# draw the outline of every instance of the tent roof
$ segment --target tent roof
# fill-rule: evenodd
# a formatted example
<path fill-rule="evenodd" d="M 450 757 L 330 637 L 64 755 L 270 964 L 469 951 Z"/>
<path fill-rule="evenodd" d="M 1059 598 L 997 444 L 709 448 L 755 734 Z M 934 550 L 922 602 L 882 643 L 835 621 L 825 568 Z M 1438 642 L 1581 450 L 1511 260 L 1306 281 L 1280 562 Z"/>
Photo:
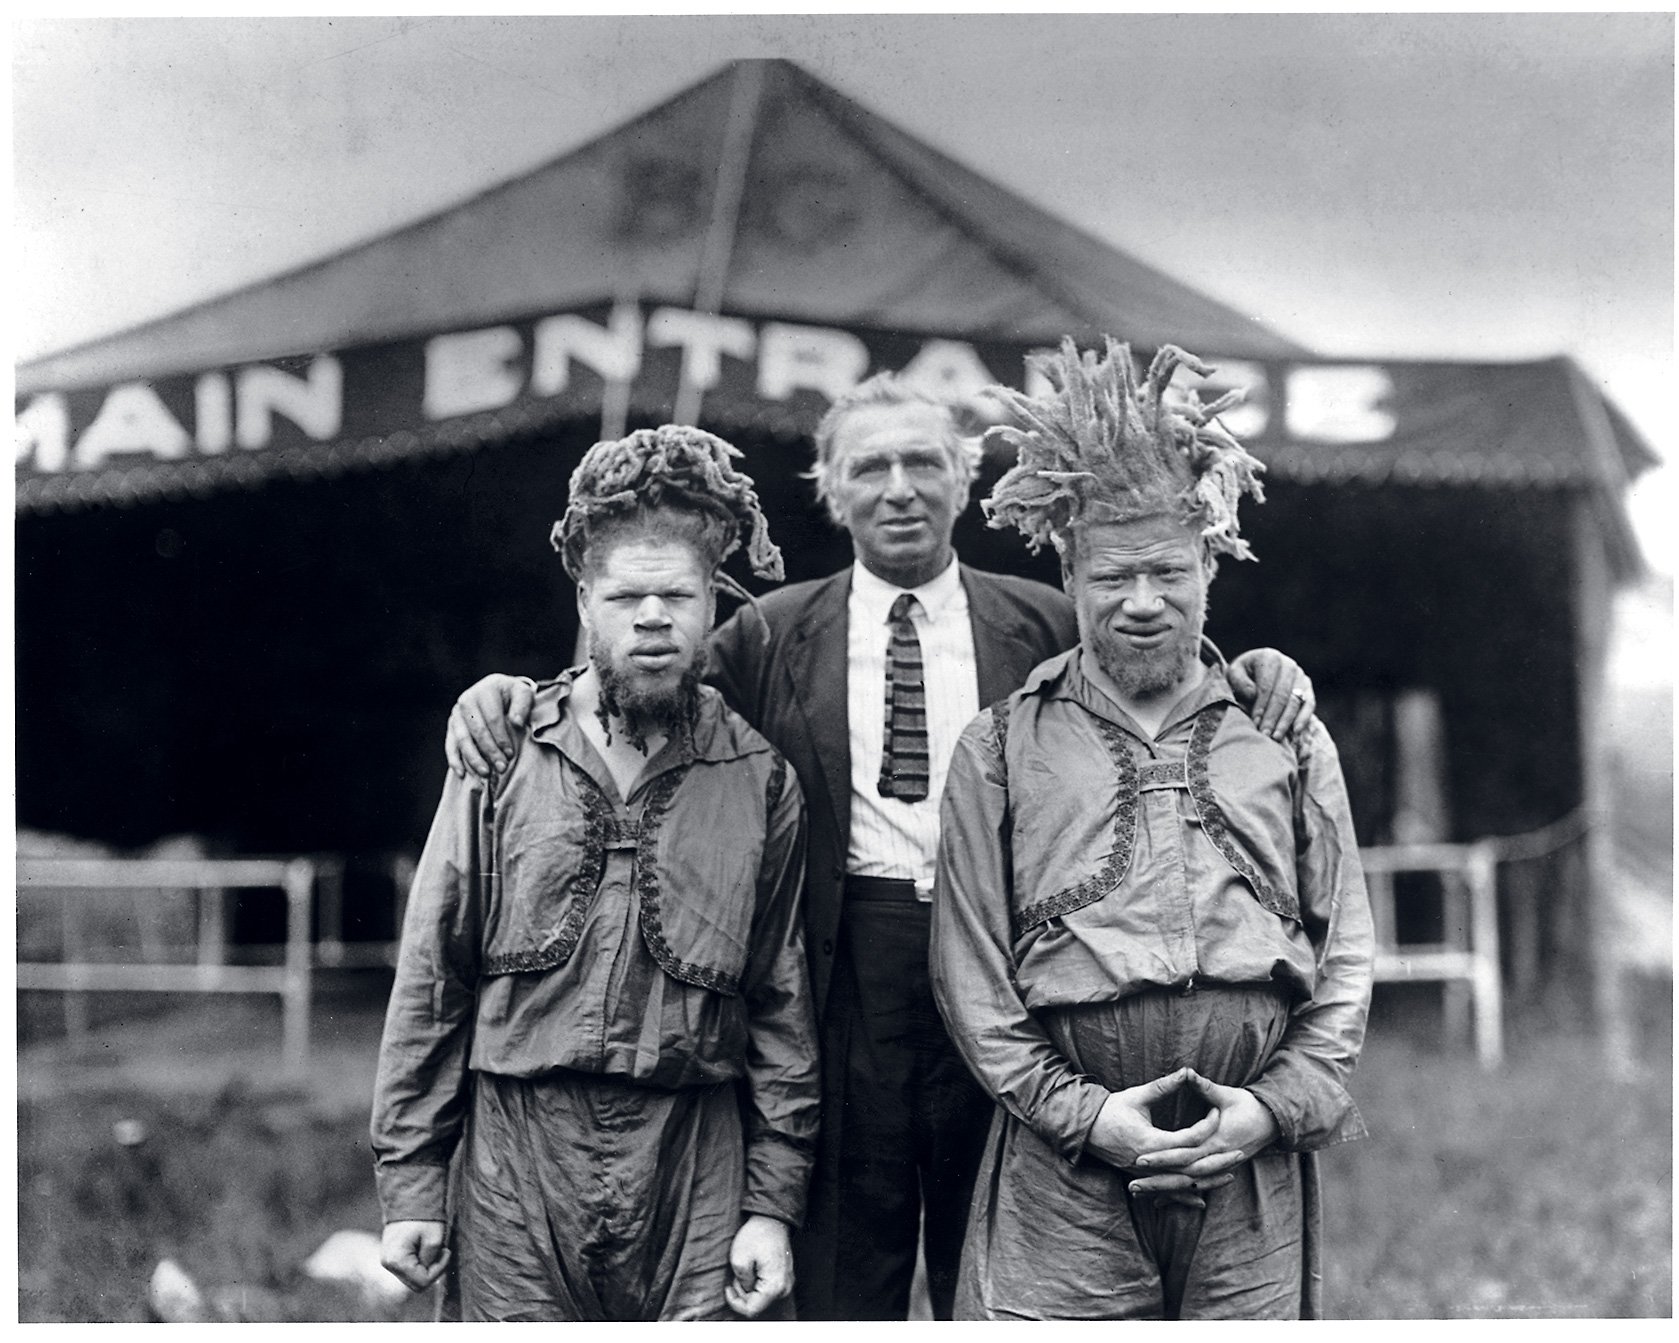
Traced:
<path fill-rule="evenodd" d="M 1259 323 L 1087 235 L 920 141 L 786 60 L 736 62 L 656 108 L 529 173 L 338 255 L 108 337 L 33 361 L 18 371 L 18 391 L 81 386 L 462 328 L 617 297 L 777 315 L 804 321 L 1031 343 L 1108 333 L 1150 349 L 1165 341 L 1233 356 L 1282 357 L 1307 351 Z"/>
<path fill-rule="evenodd" d="M 19 368 L 16 388 L 36 446 L 18 457 L 20 510 L 116 501 L 367 466 L 426 452 L 465 450 L 579 415 L 603 415 L 607 393 L 599 369 L 536 387 L 533 329 L 548 313 L 597 326 L 622 308 L 638 326 L 660 307 L 728 317 L 762 353 L 774 327 L 840 338 L 865 351 L 867 368 L 903 368 L 920 347 L 967 342 L 993 380 L 1018 380 L 1025 351 L 1070 334 L 1088 344 L 1109 333 L 1147 352 L 1169 341 L 1237 367 L 1270 410 L 1246 435 L 1278 479 L 1588 488 L 1621 572 L 1636 570 L 1637 552 L 1621 500 L 1628 482 L 1657 459 L 1632 427 L 1567 358 L 1508 365 L 1319 359 L 1258 323 L 1081 232 L 952 160 L 785 60 L 741 60 L 587 145 L 452 207 L 312 265 Z M 769 391 L 748 358 L 729 359 L 704 399 L 704 423 L 806 434 L 833 393 Z M 515 349 L 511 387 L 492 370 L 487 397 L 432 403 L 431 346 L 459 348 L 482 326 Z M 635 414 L 696 418 L 670 390 L 687 382 L 686 358 L 649 334 L 621 394 Z M 325 416 L 306 433 L 297 421 L 298 378 L 324 351 L 340 386 L 300 394 Z M 199 373 L 238 367 L 239 425 L 229 422 L 230 375 Z M 1347 388 L 1363 427 L 1345 433 Z"/>

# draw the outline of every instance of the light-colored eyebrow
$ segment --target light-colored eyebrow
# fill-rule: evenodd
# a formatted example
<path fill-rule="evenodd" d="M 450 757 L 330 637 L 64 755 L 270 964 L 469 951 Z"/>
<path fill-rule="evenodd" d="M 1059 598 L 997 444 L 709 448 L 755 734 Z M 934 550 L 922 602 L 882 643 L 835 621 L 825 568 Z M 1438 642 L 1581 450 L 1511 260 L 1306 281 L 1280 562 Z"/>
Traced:
<path fill-rule="evenodd" d="M 660 584 L 644 584 L 636 580 L 608 580 L 603 581 L 600 586 L 604 594 L 610 596 L 633 595 L 692 595 L 700 591 L 700 586 L 685 580 L 676 580 Z"/>
<path fill-rule="evenodd" d="M 877 465 L 894 461 L 944 461 L 946 456 L 939 449 L 931 447 L 913 447 L 894 450 L 852 454 L 846 459 L 848 464 L 852 468 Z"/>
<path fill-rule="evenodd" d="M 1145 556 L 1119 560 L 1093 558 L 1089 564 L 1093 572 L 1104 575 L 1131 572 L 1146 568 L 1153 569 L 1168 567 L 1188 567 L 1190 562 L 1187 558 L 1173 555 Z"/>

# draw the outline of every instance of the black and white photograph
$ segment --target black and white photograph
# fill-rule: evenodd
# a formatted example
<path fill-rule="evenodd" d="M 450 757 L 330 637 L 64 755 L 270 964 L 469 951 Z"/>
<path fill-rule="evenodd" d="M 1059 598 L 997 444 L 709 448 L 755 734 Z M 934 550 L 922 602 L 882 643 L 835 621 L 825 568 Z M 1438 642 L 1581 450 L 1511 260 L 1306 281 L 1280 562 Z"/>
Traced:
<path fill-rule="evenodd" d="M 1673 1312 L 1673 580 L 1679 549 L 1674 411 L 1674 12 L 80 16 L 34 11 L 11 20 L 16 1319 L 24 1323 L 1671 1319 Z"/>

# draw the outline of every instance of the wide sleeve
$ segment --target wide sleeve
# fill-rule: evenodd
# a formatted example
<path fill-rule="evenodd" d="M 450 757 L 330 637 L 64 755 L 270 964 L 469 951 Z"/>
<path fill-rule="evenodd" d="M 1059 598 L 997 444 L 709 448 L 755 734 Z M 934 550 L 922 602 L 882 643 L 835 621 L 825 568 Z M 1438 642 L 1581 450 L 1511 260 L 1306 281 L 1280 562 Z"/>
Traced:
<path fill-rule="evenodd" d="M 451 773 L 446 777 L 443 794 L 411 888 L 402 931 L 398 963 L 381 1042 L 370 1131 L 378 1192 L 385 1220 L 444 1220 L 448 1166 L 461 1130 L 469 1096 L 467 1071 L 480 957 L 483 889 L 492 856 L 491 811 L 481 780 L 461 781 Z"/>
<path fill-rule="evenodd" d="M 1270 1110 L 1280 1126 L 1279 1146 L 1287 1150 L 1308 1151 L 1365 1136 L 1367 1131 L 1346 1086 L 1361 1051 L 1370 1000 L 1374 959 L 1373 923 L 1338 754 L 1322 722 L 1314 721 L 1299 742 L 1295 813 L 1297 865 L 1302 922 L 1315 950 L 1316 982 L 1312 996 L 1295 1007 L 1280 1045 L 1264 1072 L 1249 1088 Z"/>
<path fill-rule="evenodd" d="M 1110 1092 L 1077 1071 L 1027 1010 L 1016 983 L 1009 895 L 1012 877 L 1008 786 L 991 713 L 983 713 L 960 736 L 948 774 L 941 809 L 941 834 L 932 913 L 930 971 L 934 995 L 953 1041 L 982 1085 L 1003 1107 L 1071 1161 L 1079 1160 L 1090 1128 Z"/>
<path fill-rule="evenodd" d="M 769 783 L 768 830 L 759 878 L 748 965 L 742 988 L 747 1011 L 748 1039 L 745 1082 L 747 1094 L 746 1182 L 742 1213 L 769 1215 L 796 1227 L 802 1223 L 818 1125 L 819 1071 L 816 1032 L 799 905 L 804 863 L 805 835 L 804 807 L 797 778 L 778 756 Z"/>

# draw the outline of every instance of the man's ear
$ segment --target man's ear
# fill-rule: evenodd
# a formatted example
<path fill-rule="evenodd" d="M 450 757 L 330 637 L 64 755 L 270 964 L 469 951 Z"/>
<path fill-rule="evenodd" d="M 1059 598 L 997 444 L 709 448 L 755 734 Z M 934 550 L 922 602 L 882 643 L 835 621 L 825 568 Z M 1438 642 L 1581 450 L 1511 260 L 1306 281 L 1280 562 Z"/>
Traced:
<path fill-rule="evenodd" d="M 588 623 L 587 611 L 588 593 L 587 579 L 580 579 L 577 583 L 575 593 L 576 608 L 579 619 L 580 630 L 586 630 Z"/>

